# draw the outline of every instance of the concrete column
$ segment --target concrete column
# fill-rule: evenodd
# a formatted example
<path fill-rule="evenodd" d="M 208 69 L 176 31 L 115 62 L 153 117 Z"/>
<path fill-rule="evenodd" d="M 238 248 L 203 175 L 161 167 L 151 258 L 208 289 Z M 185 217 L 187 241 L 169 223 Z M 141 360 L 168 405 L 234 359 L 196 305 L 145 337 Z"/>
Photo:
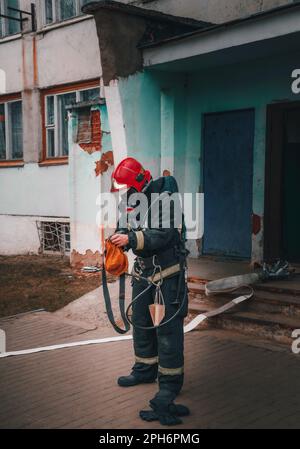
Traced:
<path fill-rule="evenodd" d="M 112 80 L 109 85 L 104 87 L 106 101 L 108 112 L 109 122 L 111 134 L 112 143 L 112 147 L 114 155 L 114 161 L 116 165 L 128 156 L 125 127 L 123 116 L 123 112 L 121 99 L 119 89 L 119 85 L 118 80 Z"/>
<path fill-rule="evenodd" d="M 33 33 L 23 34 L 22 43 L 22 72 L 23 90 L 22 94 L 23 108 L 23 143 L 24 159 L 25 163 L 38 162 L 42 143 L 42 128 L 40 102 L 40 96 L 38 88 L 38 71 L 37 60 L 36 37 Z"/>
<path fill-rule="evenodd" d="M 175 163 L 175 120 L 174 109 L 175 101 L 174 96 L 172 90 L 162 90 L 161 93 L 161 174 L 169 174 L 174 175 Z"/>

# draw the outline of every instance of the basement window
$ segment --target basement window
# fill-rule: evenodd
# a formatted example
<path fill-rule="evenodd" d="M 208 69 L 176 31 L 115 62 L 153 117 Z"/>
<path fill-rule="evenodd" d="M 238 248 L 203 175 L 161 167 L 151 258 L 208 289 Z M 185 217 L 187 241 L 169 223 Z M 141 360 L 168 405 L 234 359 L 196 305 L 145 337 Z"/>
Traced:
<path fill-rule="evenodd" d="M 63 256 L 69 254 L 71 249 L 70 236 L 70 223 L 66 222 L 44 221 L 37 222 L 37 227 L 39 235 L 40 243 L 40 249 L 41 253 L 46 254 L 55 254 L 59 253 Z"/>

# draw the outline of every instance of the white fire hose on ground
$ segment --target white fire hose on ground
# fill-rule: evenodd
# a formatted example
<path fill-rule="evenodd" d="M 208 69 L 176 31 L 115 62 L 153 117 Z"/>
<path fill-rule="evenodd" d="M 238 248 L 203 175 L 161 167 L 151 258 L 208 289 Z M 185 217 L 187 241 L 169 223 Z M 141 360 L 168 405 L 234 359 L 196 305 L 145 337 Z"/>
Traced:
<path fill-rule="evenodd" d="M 208 297 L 215 295 L 233 292 L 241 288 L 248 287 L 249 293 L 232 300 L 218 309 L 199 315 L 188 324 L 184 329 L 185 334 L 195 330 L 201 323 L 210 318 L 217 316 L 250 299 L 254 296 L 254 289 L 250 286 L 264 280 L 273 279 L 280 279 L 287 278 L 291 275 L 291 271 L 287 262 L 279 262 L 273 266 L 269 266 L 265 264 L 263 270 L 259 273 L 254 273 L 230 277 L 210 282 L 206 284 L 205 292 Z M 132 339 L 132 335 L 107 338 L 83 341 L 43 347 L 17 351 L 11 352 L 5 352 L 5 332 L 0 329 L 0 359 L 10 357 L 19 356 L 70 348 L 84 346 L 96 345 L 115 342 L 128 341 Z"/>
<path fill-rule="evenodd" d="M 250 286 L 258 282 L 262 279 L 260 274 L 254 273 L 243 275 L 230 277 L 207 283 L 205 289 L 206 296 L 214 296 L 219 294 L 230 293 L 244 287 L 249 289 L 249 293 L 238 297 L 232 300 L 221 307 L 212 311 L 199 315 L 188 324 L 185 328 L 185 333 L 189 333 L 196 328 L 203 322 L 208 319 L 222 314 L 228 311 L 237 305 L 242 303 L 250 299 L 254 296 L 254 289 Z"/>

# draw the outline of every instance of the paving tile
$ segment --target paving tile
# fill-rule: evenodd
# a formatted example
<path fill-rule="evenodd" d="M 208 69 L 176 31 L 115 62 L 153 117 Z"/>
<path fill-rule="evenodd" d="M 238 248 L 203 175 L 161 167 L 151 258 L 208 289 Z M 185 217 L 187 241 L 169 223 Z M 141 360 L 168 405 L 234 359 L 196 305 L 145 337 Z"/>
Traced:
<path fill-rule="evenodd" d="M 139 410 L 148 408 L 149 401 L 157 391 L 157 384 L 136 387 L 132 389 L 121 389 L 116 382 L 118 376 L 129 373 L 133 362 L 131 341 L 81 347 L 0 360 L 0 428 L 37 428 L 156 429 L 162 428 L 158 423 L 144 423 L 139 418 Z M 300 428 L 300 358 L 290 353 L 252 346 L 243 339 L 228 339 L 225 334 L 212 331 L 190 333 L 186 338 L 186 383 L 178 401 L 190 407 L 191 414 L 178 429 L 251 428 Z M 92 334 L 74 326 L 67 329 L 65 323 L 49 321 L 44 316 L 43 321 L 44 331 L 52 343 L 59 342 L 60 338 L 79 340 L 88 338 Z M 25 335 L 27 343 L 40 343 L 41 325 L 35 318 L 32 323 L 38 323 L 37 327 L 31 325 L 28 317 L 24 327 L 20 330 L 20 322 L 16 322 L 16 333 L 14 337 L 14 322 L 7 323 L 7 332 L 11 333 L 10 340 L 12 346 L 20 346 Z M 93 338 L 99 338 L 99 333 L 93 331 Z"/>

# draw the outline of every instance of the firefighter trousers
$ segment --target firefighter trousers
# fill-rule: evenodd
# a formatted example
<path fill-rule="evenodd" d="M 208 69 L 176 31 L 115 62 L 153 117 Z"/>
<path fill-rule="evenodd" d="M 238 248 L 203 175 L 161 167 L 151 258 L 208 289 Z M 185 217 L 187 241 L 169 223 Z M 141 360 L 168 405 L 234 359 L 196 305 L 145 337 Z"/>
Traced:
<path fill-rule="evenodd" d="M 150 330 L 145 330 L 134 326 L 133 335 L 135 358 L 135 364 L 133 368 L 133 375 L 141 381 L 148 381 L 155 380 L 158 376 L 159 386 L 159 390 L 167 390 L 178 395 L 182 388 L 184 379 L 184 319 L 187 314 L 188 306 L 186 298 L 186 303 L 179 315 L 166 325 L 156 329 Z M 132 313 L 132 321 L 134 325 L 145 327 L 151 327 L 153 324 L 148 306 L 154 303 L 155 287 L 153 288 L 140 297 L 136 303 L 134 303 Z M 166 314 L 165 321 L 171 318 L 181 305 L 173 304 L 176 300 L 178 293 L 178 283 L 179 275 L 174 277 L 165 279 L 161 287 L 166 307 Z M 145 289 L 145 282 L 135 279 L 133 282 L 133 299 Z M 179 299 L 183 302 L 186 292 L 184 279 L 180 289 Z"/>

